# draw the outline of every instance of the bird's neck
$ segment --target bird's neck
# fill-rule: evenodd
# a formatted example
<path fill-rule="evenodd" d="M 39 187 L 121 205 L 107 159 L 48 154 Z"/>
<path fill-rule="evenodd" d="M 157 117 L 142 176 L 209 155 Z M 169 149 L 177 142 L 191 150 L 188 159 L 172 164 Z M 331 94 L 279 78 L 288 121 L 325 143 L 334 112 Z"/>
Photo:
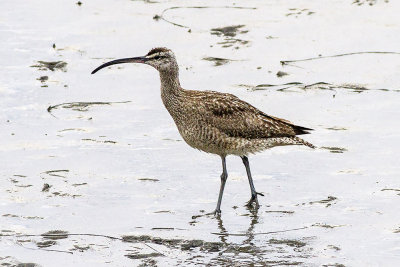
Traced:
<path fill-rule="evenodd" d="M 163 99 L 163 101 L 165 97 L 171 98 L 169 97 L 175 97 L 179 95 L 182 91 L 183 90 L 180 85 L 179 78 L 179 71 L 175 71 L 172 70 L 168 71 L 160 71 L 161 90 L 161 94 Z"/>
<path fill-rule="evenodd" d="M 161 89 L 161 97 L 164 104 L 169 113 L 174 117 L 175 113 L 179 113 L 180 101 L 181 98 L 179 96 L 184 92 L 180 85 L 179 78 L 179 71 L 173 71 L 160 71 Z"/>

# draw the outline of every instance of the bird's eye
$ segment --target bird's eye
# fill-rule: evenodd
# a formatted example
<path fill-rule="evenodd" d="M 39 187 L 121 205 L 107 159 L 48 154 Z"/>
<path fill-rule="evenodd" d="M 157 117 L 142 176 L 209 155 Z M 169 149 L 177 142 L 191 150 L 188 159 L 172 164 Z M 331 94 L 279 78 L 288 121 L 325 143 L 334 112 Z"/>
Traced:
<path fill-rule="evenodd" d="M 157 60 L 161 58 L 160 56 L 155 56 L 154 59 Z"/>

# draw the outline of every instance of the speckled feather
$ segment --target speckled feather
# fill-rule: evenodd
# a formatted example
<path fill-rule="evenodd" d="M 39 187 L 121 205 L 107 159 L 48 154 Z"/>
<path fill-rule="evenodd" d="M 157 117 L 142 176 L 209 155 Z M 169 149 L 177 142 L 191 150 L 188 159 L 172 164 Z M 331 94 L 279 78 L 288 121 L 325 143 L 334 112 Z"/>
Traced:
<path fill-rule="evenodd" d="M 296 132 L 306 133 L 305 128 L 299 127 L 280 119 L 269 116 L 233 95 L 209 91 L 194 91 L 181 89 L 177 95 L 174 95 L 173 99 L 165 99 L 164 103 L 174 120 L 184 140 L 191 146 L 203 151 L 220 155 L 226 155 L 231 154 L 241 156 L 261 151 L 275 146 L 284 145 L 305 145 L 313 147 L 313 145 L 297 137 Z"/>
<path fill-rule="evenodd" d="M 295 135 L 308 134 L 311 129 L 295 125 L 286 120 L 267 115 L 253 106 L 231 94 L 208 91 L 202 91 L 186 90 L 181 87 L 179 81 L 179 69 L 174 54 L 167 48 L 155 48 L 150 51 L 147 56 L 158 55 L 164 59 L 147 63 L 159 70 L 161 82 L 161 97 L 166 108 L 174 120 L 182 137 L 190 146 L 203 151 L 224 156 L 231 154 L 241 156 L 261 151 L 275 146 L 290 145 L 305 145 L 314 149 L 313 145 Z"/>

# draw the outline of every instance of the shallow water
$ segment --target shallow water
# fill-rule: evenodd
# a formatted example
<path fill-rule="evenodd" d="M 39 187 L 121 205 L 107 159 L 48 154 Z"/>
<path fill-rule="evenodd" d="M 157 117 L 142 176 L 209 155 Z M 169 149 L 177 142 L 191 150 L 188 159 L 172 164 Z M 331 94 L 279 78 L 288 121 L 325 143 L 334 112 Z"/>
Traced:
<path fill-rule="evenodd" d="M 220 2 L 192 1 L 82 1 L 81 5 L 68 1 L 4 1 L 0 10 L 1 61 L 0 100 L 0 176 L 1 198 L 0 221 L 0 261 L 1 265 L 28 263 L 44 266 L 127 266 L 214 265 L 231 266 L 397 266 L 400 261 L 400 216 L 398 210 L 400 199 L 400 167 L 398 154 L 400 130 L 400 96 L 399 3 L 395 1 L 272 1 Z M 229 178 L 224 195 L 221 218 L 204 215 L 215 208 L 219 186 L 220 161 L 218 157 L 193 150 L 183 142 L 160 99 L 158 73 L 146 65 L 120 65 L 103 70 L 94 76 L 89 74 L 95 67 L 110 59 L 143 55 L 154 46 L 166 46 L 174 51 L 180 64 L 182 85 L 188 89 L 211 90 L 233 93 L 269 114 L 287 119 L 316 130 L 304 139 L 320 147 L 314 151 L 305 147 L 280 147 L 249 157 L 256 188 L 266 195 L 258 200 L 262 205 L 258 212 L 242 207 L 251 195 L 240 158 L 228 157 Z"/>

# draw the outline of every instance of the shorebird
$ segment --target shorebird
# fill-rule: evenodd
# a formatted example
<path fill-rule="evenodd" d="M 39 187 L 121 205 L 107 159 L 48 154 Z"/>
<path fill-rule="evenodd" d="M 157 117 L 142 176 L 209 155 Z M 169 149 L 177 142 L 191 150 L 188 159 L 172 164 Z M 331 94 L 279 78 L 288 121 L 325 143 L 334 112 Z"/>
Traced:
<path fill-rule="evenodd" d="M 222 160 L 222 167 L 221 182 L 217 204 L 214 214 L 220 214 L 222 198 L 228 175 L 226 165 L 226 155 L 235 155 L 241 157 L 247 174 L 251 192 L 251 197 L 247 204 L 248 206 L 258 208 L 259 204 L 257 195 L 264 195 L 256 191 L 254 185 L 250 169 L 248 155 L 277 146 L 290 145 L 303 145 L 314 148 L 312 144 L 296 136 L 298 135 L 309 134 L 310 128 L 295 125 L 286 120 L 268 115 L 232 94 L 213 91 L 200 91 L 183 89 L 180 84 L 179 77 L 179 68 L 174 53 L 169 49 L 161 47 L 151 49 L 145 56 L 119 59 L 105 63 L 93 70 L 92 74 L 108 66 L 124 63 L 142 63 L 152 66 L 159 72 L 161 83 L 161 96 L 163 103 L 174 121 L 180 134 L 188 145 L 205 152 L 219 155 Z"/>

